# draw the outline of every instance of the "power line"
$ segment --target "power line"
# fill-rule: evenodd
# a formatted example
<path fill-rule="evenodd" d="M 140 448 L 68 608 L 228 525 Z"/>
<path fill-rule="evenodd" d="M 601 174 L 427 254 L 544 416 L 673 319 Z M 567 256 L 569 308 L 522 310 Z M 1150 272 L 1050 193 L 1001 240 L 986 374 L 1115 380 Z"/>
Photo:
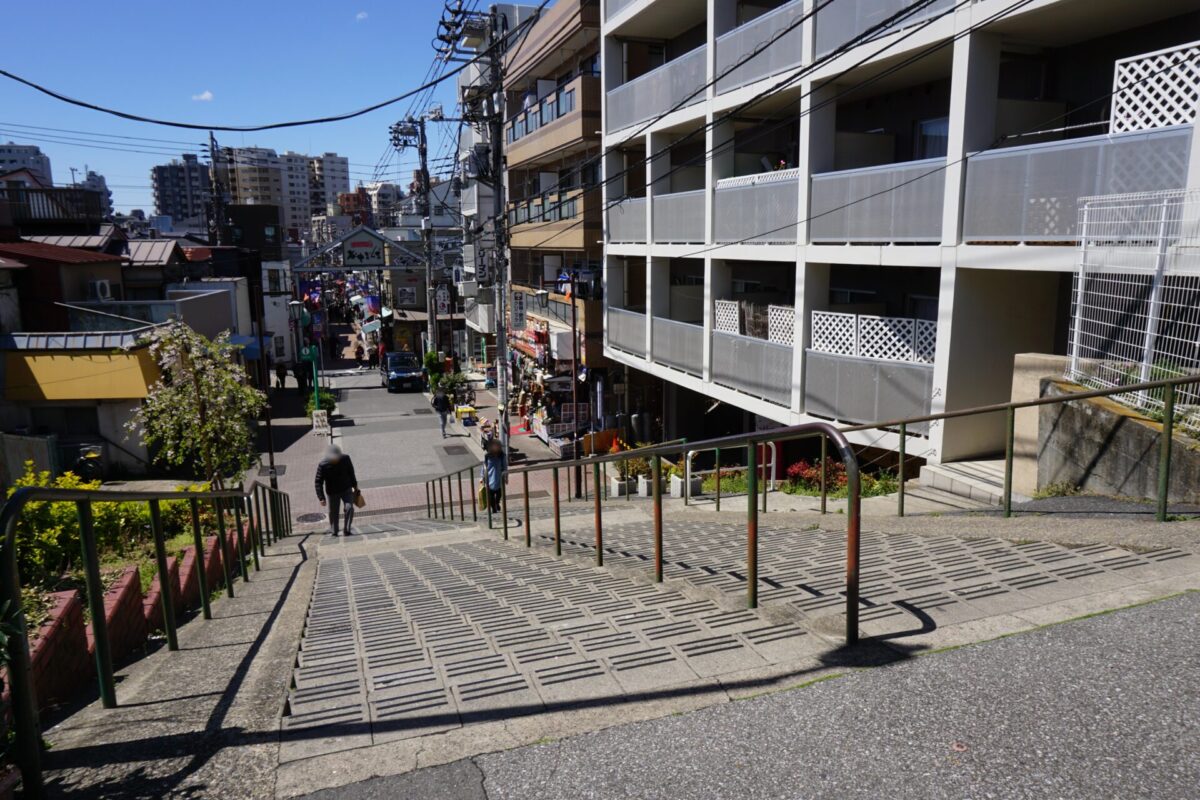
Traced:
<path fill-rule="evenodd" d="M 19 128 L 58 133 L 74 134 L 95 137 L 113 138 L 149 142 L 155 142 L 195 146 L 204 144 L 203 143 L 180 140 L 165 139 L 114 134 L 39 126 L 12 122 L 0 122 L 0 126 L 8 128 Z"/>
<path fill-rule="evenodd" d="M 72 105 L 134 121 L 192 130 L 236 132 L 251 132 L 329 123 L 352 119 L 395 104 L 433 87 L 450 77 L 456 75 L 475 63 L 482 60 L 495 45 L 491 45 L 475 57 L 442 74 L 435 79 L 402 94 L 347 113 L 307 119 L 248 126 L 238 126 L 192 123 L 158 119 L 122 111 L 71 97 L 4 69 L 0 69 L 0 75 L 50 97 Z M 520 24 L 524 26 L 529 25 L 537 18 L 536 14 Z M 543 0 L 538 8 L 538 14 L 551 0 Z"/>

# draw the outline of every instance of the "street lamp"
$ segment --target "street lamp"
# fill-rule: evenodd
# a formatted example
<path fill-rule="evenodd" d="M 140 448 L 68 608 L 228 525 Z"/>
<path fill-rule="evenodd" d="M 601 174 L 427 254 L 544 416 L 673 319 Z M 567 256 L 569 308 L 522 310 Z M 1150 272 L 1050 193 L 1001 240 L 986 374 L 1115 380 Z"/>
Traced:
<path fill-rule="evenodd" d="M 288 303 L 288 313 L 293 335 L 293 359 L 299 361 L 300 343 L 300 329 L 303 312 L 303 303 L 298 300 L 293 300 Z"/>

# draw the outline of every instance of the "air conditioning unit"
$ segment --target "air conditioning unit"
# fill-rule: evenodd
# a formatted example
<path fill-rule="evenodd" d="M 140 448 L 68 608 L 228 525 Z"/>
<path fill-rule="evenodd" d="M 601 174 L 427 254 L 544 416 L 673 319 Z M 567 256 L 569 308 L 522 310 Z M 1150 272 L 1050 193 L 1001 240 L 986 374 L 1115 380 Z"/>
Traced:
<path fill-rule="evenodd" d="M 88 299 L 94 300 L 107 301 L 112 300 L 113 297 L 111 288 L 111 284 L 109 280 L 94 280 L 88 282 Z"/>

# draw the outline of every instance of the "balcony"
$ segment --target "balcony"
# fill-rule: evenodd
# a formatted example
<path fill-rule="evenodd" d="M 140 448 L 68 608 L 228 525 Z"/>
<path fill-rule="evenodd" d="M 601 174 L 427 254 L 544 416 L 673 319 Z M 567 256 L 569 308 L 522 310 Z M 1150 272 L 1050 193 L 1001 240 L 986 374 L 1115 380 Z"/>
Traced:
<path fill-rule="evenodd" d="M 748 336 L 715 331 L 712 336 L 712 378 L 713 382 L 784 407 L 791 405 L 793 346 Z"/>
<path fill-rule="evenodd" d="M 822 57 L 911 5 L 910 0 L 840 0 L 822 7 L 816 14 L 816 56 Z M 931 4 L 899 21 L 873 38 L 906 28 L 949 11 L 955 7 L 957 0 L 935 0 Z"/>
<path fill-rule="evenodd" d="M 605 7 L 606 11 L 605 16 L 605 21 L 610 21 L 620 14 L 625 8 L 633 4 L 637 0 L 607 0 Z"/>
<path fill-rule="evenodd" d="M 716 39 L 716 75 L 725 75 L 717 81 L 717 92 L 722 93 L 779 73 L 802 64 L 802 24 L 796 24 L 804 15 L 804 0 L 793 1 L 760 16 Z M 797 26 L 780 36 L 780 32 L 793 24 Z M 744 59 L 744 63 L 725 74 L 731 67 Z M 750 57 L 755 52 L 765 47 L 762 51 Z"/>
<path fill-rule="evenodd" d="M 510 205 L 511 247 L 520 248 L 584 249 L 590 241 L 597 238 L 596 226 L 590 218 L 596 216 L 594 198 L 599 198 L 596 189 L 586 193 L 579 188 L 565 192 L 551 193 Z"/>
<path fill-rule="evenodd" d="M 812 177 L 810 241 L 814 243 L 881 242 L 940 242 L 945 182 L 945 159 L 935 158 L 925 160 L 820 174 Z"/>
<path fill-rule="evenodd" d="M 561 154 L 573 145 L 595 137 L 601 93 L 600 78 L 581 74 L 570 82 L 541 98 L 538 103 L 511 120 L 506 127 L 506 158 L 510 168 L 535 159 L 547 153 Z"/>
<path fill-rule="evenodd" d="M 44 232 L 51 233 L 74 227 L 88 229 L 104 221 L 104 202 L 100 192 L 73 188 L 32 188 L 0 185 L 0 202 L 5 202 L 10 210 L 12 223 L 28 235 Z"/>
<path fill-rule="evenodd" d="M 611 307 L 607 308 L 607 343 L 609 347 L 620 350 L 639 357 L 644 357 L 646 353 L 646 327 L 645 314 L 620 308 Z"/>
<path fill-rule="evenodd" d="M 795 244 L 798 214 L 799 170 L 791 169 L 719 180 L 716 185 L 714 214 L 715 242 L 723 244 L 737 242 Z"/>
<path fill-rule="evenodd" d="M 464 186 L 460 198 L 460 211 L 463 216 L 471 216 L 478 215 L 482 209 L 485 216 L 490 216 L 492 212 L 492 203 L 493 197 L 491 188 L 475 180 L 470 180 Z"/>
<path fill-rule="evenodd" d="M 653 242 L 660 244 L 703 244 L 705 240 L 705 189 L 657 195 L 653 199 Z"/>
<path fill-rule="evenodd" d="M 679 106 L 684 107 L 702 102 L 705 98 L 707 47 L 702 46 L 670 62 L 608 92 L 607 105 L 606 130 L 611 133 L 644 122 Z"/>
<path fill-rule="evenodd" d="M 849 422 L 868 422 L 930 414 L 937 326 L 935 321 L 818 311 L 813 311 L 811 318 L 811 345 L 805 359 L 805 412 Z M 909 426 L 914 432 L 927 433 L 926 423 Z"/>
<path fill-rule="evenodd" d="M 607 222 L 609 242 L 614 244 L 619 243 L 646 243 L 646 200 L 643 196 L 636 198 L 626 198 L 611 206 L 607 211 Z"/>
<path fill-rule="evenodd" d="M 1079 199 L 1086 196 L 1177 189 L 1185 187 L 1194 125 L 1183 125 L 1129 133 L 1103 135 L 989 151 L 968 158 L 963 220 L 963 242 L 1076 242 L 1079 238 Z"/>
<path fill-rule="evenodd" d="M 652 320 L 652 355 L 655 362 L 698 377 L 703 374 L 703 326 L 655 316 Z"/>

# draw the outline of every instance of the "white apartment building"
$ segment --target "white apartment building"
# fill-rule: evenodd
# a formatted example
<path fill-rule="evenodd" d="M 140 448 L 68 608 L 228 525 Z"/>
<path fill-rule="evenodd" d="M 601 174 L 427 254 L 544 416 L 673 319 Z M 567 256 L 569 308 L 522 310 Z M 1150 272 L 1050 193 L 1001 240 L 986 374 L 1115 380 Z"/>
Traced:
<path fill-rule="evenodd" d="M 398 184 L 387 182 L 370 182 L 363 185 L 370 199 L 372 216 L 377 227 L 393 224 L 399 213 L 399 205 L 404 196 L 402 188 Z"/>
<path fill-rule="evenodd" d="M 328 213 L 331 206 L 337 206 L 338 194 L 350 191 L 350 178 L 348 158 L 339 156 L 334 153 L 325 153 L 319 156 L 313 156 L 309 158 L 310 200 L 313 214 Z"/>
<path fill-rule="evenodd" d="M 1078 248 L 1080 196 L 1200 187 L 1200 137 L 1193 135 L 1197 107 L 1200 16 L 1193 0 L 1035 0 L 1012 10 L 1016 0 L 938 0 L 869 41 L 840 52 L 851 39 L 909 6 L 912 0 L 834 0 L 807 19 L 815 0 L 605 0 L 602 15 L 605 171 L 605 356 L 675 386 L 783 425 L 828 418 L 846 423 L 882 421 L 1006 401 L 1010 397 L 1014 353 L 1065 353 Z M 1003 450 L 1004 414 L 909 427 L 908 453 L 937 462 L 983 456 Z M 857 444 L 895 449 L 899 437 L 873 430 L 854 439 Z M 738 62 L 802 18 L 802 22 L 739 67 Z"/>
<path fill-rule="evenodd" d="M 91 170 L 87 170 L 84 180 L 78 184 L 79 188 L 97 192 L 100 196 L 101 200 L 102 212 L 105 217 L 110 217 L 114 213 L 114 209 L 112 201 L 112 193 L 108 188 L 106 180 L 104 176 Z"/>
<path fill-rule="evenodd" d="M 281 182 L 282 206 L 285 228 L 297 228 L 302 238 L 308 229 L 313 211 L 310 200 L 311 192 L 309 182 L 309 159 L 307 155 L 286 151 L 279 156 L 282 173 Z"/>
<path fill-rule="evenodd" d="M 328 153 L 314 157 L 290 151 L 279 154 L 273 149 L 257 147 L 232 147 L 223 149 L 221 173 L 233 204 L 276 205 L 282 209 L 284 228 L 295 228 L 304 238 L 311 227 L 311 219 L 316 214 L 325 214 L 330 203 L 336 205 L 338 192 L 349 191 L 349 167 L 347 158 Z"/>
<path fill-rule="evenodd" d="M 42 153 L 38 146 L 17 144 L 11 141 L 5 144 L 0 144 L 0 174 L 25 168 L 38 177 L 46 187 L 53 186 L 53 179 L 50 158 Z"/>

